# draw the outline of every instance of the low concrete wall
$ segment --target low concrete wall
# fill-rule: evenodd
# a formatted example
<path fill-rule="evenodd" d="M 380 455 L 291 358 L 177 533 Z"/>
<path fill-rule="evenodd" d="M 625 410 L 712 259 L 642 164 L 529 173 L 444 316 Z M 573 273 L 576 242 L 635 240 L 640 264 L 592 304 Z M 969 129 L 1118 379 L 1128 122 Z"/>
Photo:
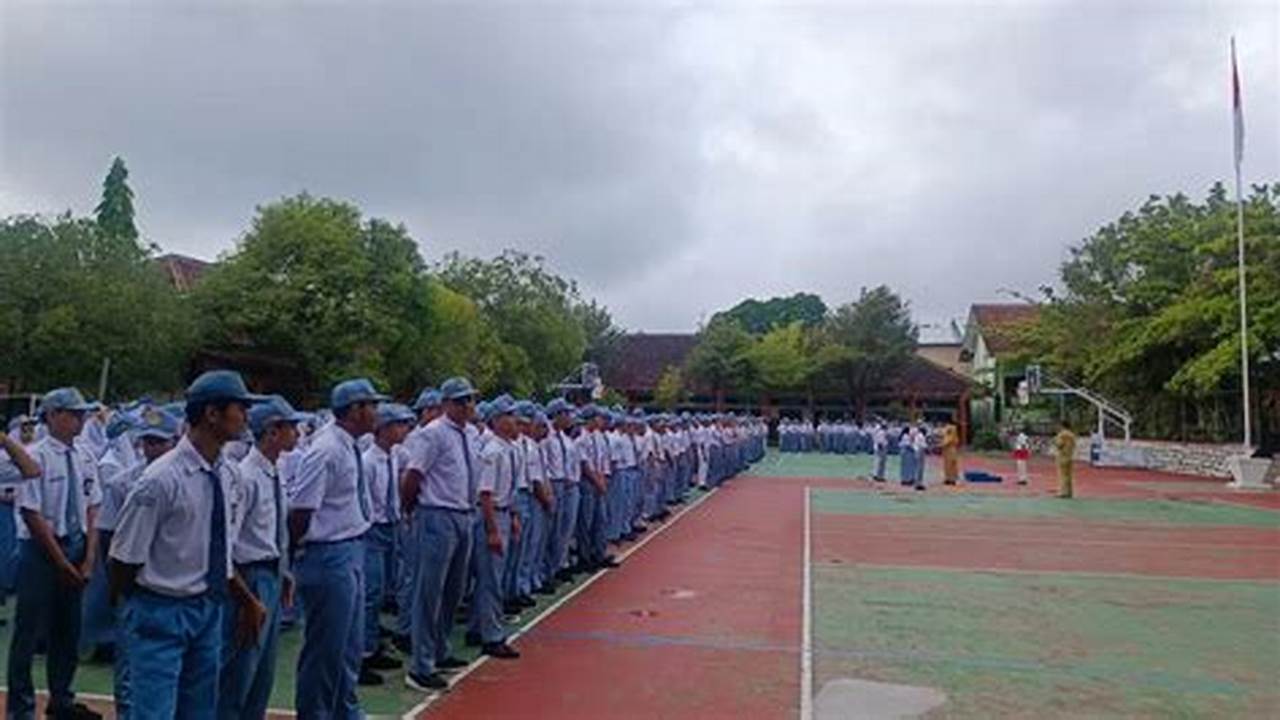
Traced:
<path fill-rule="evenodd" d="M 1229 479 L 1231 475 L 1227 459 L 1242 452 L 1240 444 L 1218 444 L 1184 443 L 1144 440 L 1123 441 L 1108 438 L 1104 446 L 1101 464 L 1137 467 L 1168 472 Z M 1032 451 L 1044 455 L 1052 455 L 1052 438 L 1037 437 L 1032 439 Z M 1088 462 L 1090 458 L 1090 445 L 1088 436 L 1077 438 L 1076 461 Z M 1273 478 L 1280 472 L 1279 463 L 1273 462 L 1271 473 Z"/>

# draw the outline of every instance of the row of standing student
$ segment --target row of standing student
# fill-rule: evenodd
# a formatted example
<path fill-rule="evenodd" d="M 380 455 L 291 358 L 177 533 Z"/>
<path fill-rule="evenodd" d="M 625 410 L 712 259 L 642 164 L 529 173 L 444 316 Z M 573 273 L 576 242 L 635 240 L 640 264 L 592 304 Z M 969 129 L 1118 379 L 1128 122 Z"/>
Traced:
<path fill-rule="evenodd" d="M 956 484 L 959 479 L 959 433 L 955 425 L 949 423 L 938 429 L 925 423 L 893 425 L 880 421 L 866 425 L 847 422 L 825 422 L 815 425 L 809 422 L 789 419 L 781 422 L 778 427 L 780 450 L 785 453 L 806 452 L 828 452 L 840 454 L 872 454 L 876 460 L 872 478 L 879 483 L 887 481 L 888 456 L 896 455 L 899 461 L 898 474 L 901 483 L 922 491 L 926 488 L 925 471 L 931 449 L 937 447 L 942 456 L 944 484 Z"/>
<path fill-rule="evenodd" d="M 308 418 L 279 397 L 252 396 L 236 373 L 220 370 L 200 376 L 188 390 L 180 418 L 158 407 L 125 414 L 100 438 L 87 431 L 85 417 L 96 409 L 70 387 L 53 391 L 42 400 L 42 437 L 28 448 L 6 436 L 0 483 L 12 489 L 18 526 L 18 603 L 10 651 L 7 716 L 27 719 L 35 714 L 31 662 L 39 643 L 47 644 L 51 715 L 87 719 L 98 715 L 73 699 L 72 685 L 81 643 L 113 643 L 117 717 L 264 717 L 273 684 L 282 614 L 296 612 L 305 627 L 294 702 L 300 717 L 361 717 L 356 685 L 381 681 L 375 671 L 400 664 L 383 645 L 378 611 L 389 597 L 399 606 L 395 643 L 411 655 L 406 683 L 423 691 L 447 688 L 448 673 L 465 666 L 448 644 L 457 607 L 468 597 L 468 639 L 494 658 L 519 657 L 506 641 L 510 616 L 576 573 L 615 566 L 607 546 L 630 539 L 684 499 L 691 487 L 718 485 L 764 454 L 764 427 L 754 419 L 628 416 L 602 408 L 575 409 L 560 399 L 543 408 L 503 396 L 477 408 L 474 388 L 458 377 L 421 394 L 413 409 L 389 402 L 366 379 L 339 383 L 331 393 L 332 420 L 305 438 L 297 430 Z"/>

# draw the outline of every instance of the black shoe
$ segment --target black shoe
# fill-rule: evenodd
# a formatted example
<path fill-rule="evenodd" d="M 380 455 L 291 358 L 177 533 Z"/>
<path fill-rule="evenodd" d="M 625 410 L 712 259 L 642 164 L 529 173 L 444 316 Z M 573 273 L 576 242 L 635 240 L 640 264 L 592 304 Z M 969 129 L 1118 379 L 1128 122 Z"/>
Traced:
<path fill-rule="evenodd" d="M 917 491 L 922 492 L 926 489 L 924 485 L 917 485 L 913 488 Z"/>
<path fill-rule="evenodd" d="M 113 664 L 115 655 L 115 646 L 112 644 L 104 644 L 95 645 L 88 661 L 93 664 Z"/>
<path fill-rule="evenodd" d="M 518 615 L 522 607 L 514 600 L 504 603 L 502 612 L 506 615 Z"/>
<path fill-rule="evenodd" d="M 412 643 L 409 635 L 394 634 L 391 641 L 394 648 L 405 654 L 412 653 Z"/>
<path fill-rule="evenodd" d="M 50 708 L 46 709 L 46 717 L 51 717 L 57 720 L 102 720 L 103 716 L 82 703 L 75 703 L 71 706 L 57 709 Z"/>
<path fill-rule="evenodd" d="M 523 595 L 518 597 L 515 602 L 518 607 L 522 608 L 531 608 L 537 606 L 537 601 L 527 595 Z"/>
<path fill-rule="evenodd" d="M 466 667 L 470 664 L 466 661 L 456 657 L 450 656 L 436 663 L 437 669 L 446 671 L 453 670 L 458 670 Z"/>
<path fill-rule="evenodd" d="M 558 571 L 555 576 L 556 580 L 563 582 L 572 582 L 576 573 L 568 569 L 563 569 Z"/>
<path fill-rule="evenodd" d="M 637 540 L 638 536 L 637 532 L 633 531 L 624 535 L 622 539 L 627 542 L 631 542 Z"/>
<path fill-rule="evenodd" d="M 478 634 L 467 632 L 464 640 L 467 647 L 478 647 L 482 645 L 482 637 Z"/>
<path fill-rule="evenodd" d="M 619 567 L 620 563 L 612 556 L 608 556 L 598 563 L 598 567 L 602 569 L 610 569 Z"/>
<path fill-rule="evenodd" d="M 405 684 L 410 688 L 424 692 L 435 692 L 449 689 L 449 682 L 439 673 L 433 673 L 429 675 L 423 675 L 413 672 L 406 673 Z"/>
<path fill-rule="evenodd" d="M 403 663 L 401 660 L 388 656 L 381 649 L 373 655 L 363 660 L 362 667 L 372 670 L 393 670 L 403 667 Z"/>
<path fill-rule="evenodd" d="M 362 665 L 358 678 L 358 685 L 363 686 L 380 686 L 386 682 L 382 676 L 370 669 Z"/>
<path fill-rule="evenodd" d="M 546 583 L 535 590 L 535 594 L 547 596 L 556 594 L 557 586 L 552 583 Z"/>
<path fill-rule="evenodd" d="M 505 642 L 488 643 L 483 646 L 482 653 L 491 657 L 498 659 L 516 659 L 520 657 L 520 653 Z"/>

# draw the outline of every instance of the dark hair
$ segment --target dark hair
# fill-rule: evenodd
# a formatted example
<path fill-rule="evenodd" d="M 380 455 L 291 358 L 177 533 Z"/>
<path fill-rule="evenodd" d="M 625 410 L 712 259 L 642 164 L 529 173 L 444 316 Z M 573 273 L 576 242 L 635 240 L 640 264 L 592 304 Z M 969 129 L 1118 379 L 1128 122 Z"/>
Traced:
<path fill-rule="evenodd" d="M 195 402 L 187 402 L 185 409 L 185 413 L 187 424 L 191 427 L 195 427 L 200 424 L 205 414 L 206 409 L 212 408 L 217 411 L 225 411 L 226 408 L 233 404 L 246 405 L 243 401 L 231 399 L 220 399 L 218 400 Z"/>

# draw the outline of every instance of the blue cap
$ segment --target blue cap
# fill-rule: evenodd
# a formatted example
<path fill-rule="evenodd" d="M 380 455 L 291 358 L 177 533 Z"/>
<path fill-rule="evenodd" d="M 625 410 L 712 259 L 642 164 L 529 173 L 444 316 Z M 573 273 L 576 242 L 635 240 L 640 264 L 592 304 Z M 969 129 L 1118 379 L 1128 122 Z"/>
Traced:
<path fill-rule="evenodd" d="M 571 404 L 563 398 L 555 398 L 547 404 L 545 411 L 547 415 L 552 416 L 562 412 L 572 412 L 573 408 Z"/>
<path fill-rule="evenodd" d="M 249 429 L 254 436 L 260 436 L 273 424 L 280 422 L 293 423 L 301 422 L 306 419 L 305 414 L 297 412 L 288 402 L 285 398 L 279 395 L 272 395 L 264 402 L 251 407 L 248 414 Z"/>
<path fill-rule="evenodd" d="M 89 412 L 96 408 L 95 404 L 87 402 L 79 390 L 73 387 L 63 387 L 48 392 L 43 397 L 40 405 L 42 412 L 61 410 L 76 412 Z"/>
<path fill-rule="evenodd" d="M 477 394 L 469 380 L 463 377 L 454 377 L 446 380 L 440 387 L 440 391 L 445 400 L 456 400 L 474 396 Z"/>
<path fill-rule="evenodd" d="M 481 401 L 475 405 L 475 411 L 481 420 L 488 420 L 488 410 L 490 405 L 490 401 Z"/>
<path fill-rule="evenodd" d="M 490 420 L 502 415 L 513 414 L 516 410 L 516 403 L 509 395 L 504 394 L 488 402 L 487 412 L 485 419 Z"/>
<path fill-rule="evenodd" d="M 532 420 L 535 416 L 537 412 L 537 407 L 535 403 L 529 400 L 521 400 L 514 404 L 514 413 L 523 419 Z"/>
<path fill-rule="evenodd" d="M 395 403 L 383 403 L 378 406 L 377 411 L 376 427 L 381 428 L 389 424 L 401 422 L 406 423 L 414 423 L 417 417 L 413 410 L 403 404 Z"/>
<path fill-rule="evenodd" d="M 181 421 L 176 417 L 155 407 L 146 410 L 137 421 L 136 434 L 138 438 L 153 437 L 168 440 L 176 439 L 180 433 Z"/>
<path fill-rule="evenodd" d="M 141 419 L 134 412 L 123 410 L 116 412 L 112 415 L 105 428 L 105 434 L 108 440 L 113 440 L 121 436 L 130 431 L 137 430 L 145 426 Z"/>
<path fill-rule="evenodd" d="M 366 378 L 354 378 L 339 383 L 332 388 L 330 408 L 334 410 L 338 410 L 360 402 L 382 402 L 391 398 L 377 392 L 372 382 Z"/>
<path fill-rule="evenodd" d="M 187 404 L 223 401 L 239 401 L 249 405 L 265 401 L 266 396 L 250 394 L 240 374 L 230 370 L 207 371 L 195 379 L 188 388 L 185 395 Z"/>
<path fill-rule="evenodd" d="M 533 422 L 537 424 L 544 425 L 549 421 L 545 413 L 541 410 L 537 410 L 532 418 Z"/>
<path fill-rule="evenodd" d="M 419 412 L 427 408 L 439 407 L 442 403 L 443 396 L 439 389 L 433 388 L 427 388 L 422 391 L 417 398 L 412 406 L 413 410 Z"/>

